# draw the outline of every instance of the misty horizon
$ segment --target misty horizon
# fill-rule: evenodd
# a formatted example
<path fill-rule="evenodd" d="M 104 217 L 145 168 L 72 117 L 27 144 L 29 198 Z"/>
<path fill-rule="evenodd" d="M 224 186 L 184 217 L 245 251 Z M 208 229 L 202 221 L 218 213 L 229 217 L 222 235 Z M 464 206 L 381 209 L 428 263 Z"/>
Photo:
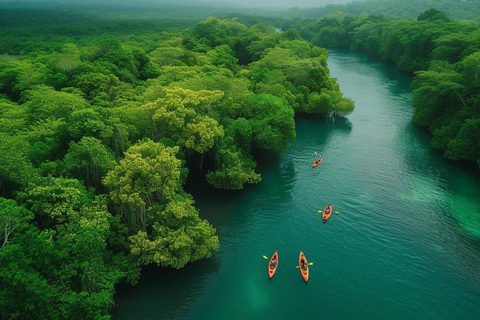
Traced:
<path fill-rule="evenodd" d="M 75 5 L 119 5 L 123 6 L 127 5 L 139 6 L 146 5 L 153 6 L 165 4 L 201 6 L 229 7 L 236 8 L 286 8 L 284 9 L 295 7 L 304 8 L 321 7 L 331 4 L 335 5 L 348 3 L 358 1 L 366 1 L 364 0 L 259 0 L 245 0 L 240 3 L 236 0 L 152 0 L 141 0 L 137 1 L 129 0 L 104 0 L 102 1 L 88 0 L 22 0 L 0 0 L 1 3 L 6 3 L 11 2 L 22 3 L 53 4 L 57 3 L 63 6 L 70 4 Z"/>

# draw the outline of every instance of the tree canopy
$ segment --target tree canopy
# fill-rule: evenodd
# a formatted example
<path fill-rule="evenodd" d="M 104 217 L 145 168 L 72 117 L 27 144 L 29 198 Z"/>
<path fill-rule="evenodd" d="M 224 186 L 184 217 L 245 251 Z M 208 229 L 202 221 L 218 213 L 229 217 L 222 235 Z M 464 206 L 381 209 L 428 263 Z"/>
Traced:
<path fill-rule="evenodd" d="M 0 60 L 0 232 L 0 319 L 108 319 L 116 286 L 119 282 L 136 283 L 142 266 L 150 264 L 179 269 L 191 262 L 210 257 L 221 245 L 214 226 L 201 217 L 194 200 L 183 188 L 190 171 L 202 173 L 207 182 L 218 188 L 237 189 L 261 181 L 254 155 L 261 151 L 282 152 L 295 138 L 294 115 L 304 113 L 326 116 L 335 111 L 346 114 L 353 111 L 353 103 L 343 97 L 336 82 L 328 75 L 327 50 L 308 44 L 295 29 L 280 33 L 272 26 L 258 23 L 248 26 L 235 19 L 208 18 L 187 29 L 162 28 L 150 21 L 139 23 L 119 18 L 125 24 L 120 27 L 117 21 L 101 21 L 91 16 L 64 14 L 71 17 L 70 25 L 61 14 L 43 12 L 30 20 L 11 12 L 19 21 L 7 17 L 0 24 L 11 30 L 10 36 L 0 35 L 3 42 Z M 41 19 L 57 21 L 59 26 L 55 28 Z"/>

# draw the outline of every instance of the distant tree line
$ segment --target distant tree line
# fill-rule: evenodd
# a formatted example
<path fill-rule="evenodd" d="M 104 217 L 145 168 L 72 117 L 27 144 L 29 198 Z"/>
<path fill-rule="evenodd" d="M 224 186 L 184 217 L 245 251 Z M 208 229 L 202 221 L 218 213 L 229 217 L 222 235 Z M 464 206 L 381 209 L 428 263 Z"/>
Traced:
<path fill-rule="evenodd" d="M 325 47 L 338 47 L 366 53 L 383 60 L 392 62 L 401 70 L 414 73 L 415 77 L 413 83 L 414 113 L 413 122 L 428 129 L 432 134 L 431 146 L 443 150 L 446 159 L 472 161 L 480 165 L 480 30 L 477 25 L 452 21 L 441 10 L 429 9 L 422 13 L 414 20 L 372 15 L 350 15 L 337 12 L 322 19 L 314 20 L 295 19 L 284 22 L 283 29 L 297 29 L 300 34 L 314 45 Z"/>
<path fill-rule="evenodd" d="M 336 12 L 341 12 L 345 14 L 356 15 L 368 14 L 371 15 L 384 15 L 407 18 L 415 18 L 423 12 L 431 8 L 435 8 L 440 11 L 444 12 L 450 17 L 457 20 L 463 20 L 480 21 L 480 2 L 476 0 L 418 0 L 414 1 L 410 0 L 363 0 L 359 1 L 354 1 L 344 4 L 331 4 L 314 8 L 299 8 L 297 7 L 291 8 L 285 12 L 277 13 L 278 16 L 293 18 L 318 19 Z"/>

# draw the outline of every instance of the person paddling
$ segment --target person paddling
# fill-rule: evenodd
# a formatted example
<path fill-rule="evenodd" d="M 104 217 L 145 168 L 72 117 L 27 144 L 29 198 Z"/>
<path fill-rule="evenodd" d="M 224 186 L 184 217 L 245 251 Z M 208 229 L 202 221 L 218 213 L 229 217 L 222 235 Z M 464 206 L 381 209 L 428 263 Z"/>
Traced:
<path fill-rule="evenodd" d="M 314 162 L 312 165 L 312 167 L 315 167 L 321 164 L 322 160 L 323 160 L 321 155 L 318 155 L 316 151 L 315 153 L 318 157 Z"/>
<path fill-rule="evenodd" d="M 306 270 L 307 268 L 304 260 L 302 260 L 301 263 L 301 268 L 302 270 Z"/>
<path fill-rule="evenodd" d="M 277 266 L 277 260 L 271 260 L 270 267 L 271 268 L 273 269 L 274 268 Z"/>

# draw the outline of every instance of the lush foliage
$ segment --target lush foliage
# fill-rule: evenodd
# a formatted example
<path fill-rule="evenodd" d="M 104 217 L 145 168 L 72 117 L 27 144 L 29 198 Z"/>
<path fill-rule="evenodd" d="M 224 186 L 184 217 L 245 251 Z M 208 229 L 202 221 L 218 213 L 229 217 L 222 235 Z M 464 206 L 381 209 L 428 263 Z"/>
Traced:
<path fill-rule="evenodd" d="M 415 18 L 427 10 L 434 8 L 446 13 L 448 16 L 458 20 L 478 20 L 480 16 L 480 3 L 476 0 L 418 0 L 414 1 L 410 0 L 364 0 L 362 1 L 354 1 L 344 4 L 330 4 L 322 7 L 301 9 L 299 8 L 291 8 L 286 13 L 278 13 L 283 16 L 309 18 L 322 18 L 332 13 L 339 12 L 354 15 L 368 14 L 373 15 L 385 15 L 409 18 Z"/>
<path fill-rule="evenodd" d="M 443 13 L 435 9 L 429 9 L 418 16 L 417 20 L 409 20 L 366 15 L 354 16 L 337 13 L 320 20 L 293 20 L 285 23 L 284 28 L 298 28 L 299 32 L 313 44 L 328 47 L 340 47 L 368 53 L 373 56 L 394 63 L 399 69 L 415 73 L 416 77 L 413 82 L 415 110 L 413 120 L 417 124 L 428 128 L 433 134 L 431 145 L 442 150 L 448 159 L 474 161 L 480 166 L 480 147 L 479 143 L 480 123 L 479 105 L 480 101 L 480 28 L 472 25 L 452 21 Z"/>
<path fill-rule="evenodd" d="M 240 189 L 246 184 L 260 182 L 253 155 L 257 152 L 281 152 L 295 137 L 294 113 L 314 113 L 326 115 L 334 111 L 347 114 L 353 110 L 353 102 L 343 97 L 335 80 L 329 77 L 326 50 L 311 46 L 294 31 L 278 32 L 271 26 L 258 24 L 248 27 L 235 19 L 225 20 L 209 18 L 186 30 L 159 30 L 154 21 L 104 20 L 82 14 L 72 17 L 70 25 L 59 12 L 35 13 L 10 12 L 19 19 L 18 23 L 11 17 L 3 21 L 5 31 L 0 66 L 0 319 L 108 319 L 116 284 L 123 282 L 136 283 L 141 265 L 154 264 L 164 267 L 183 268 L 187 263 L 209 257 L 220 245 L 215 229 L 198 215 L 193 198 L 183 190 L 189 171 L 203 172 L 207 181 L 219 188 Z M 56 30 L 41 18 L 60 21 Z"/>

